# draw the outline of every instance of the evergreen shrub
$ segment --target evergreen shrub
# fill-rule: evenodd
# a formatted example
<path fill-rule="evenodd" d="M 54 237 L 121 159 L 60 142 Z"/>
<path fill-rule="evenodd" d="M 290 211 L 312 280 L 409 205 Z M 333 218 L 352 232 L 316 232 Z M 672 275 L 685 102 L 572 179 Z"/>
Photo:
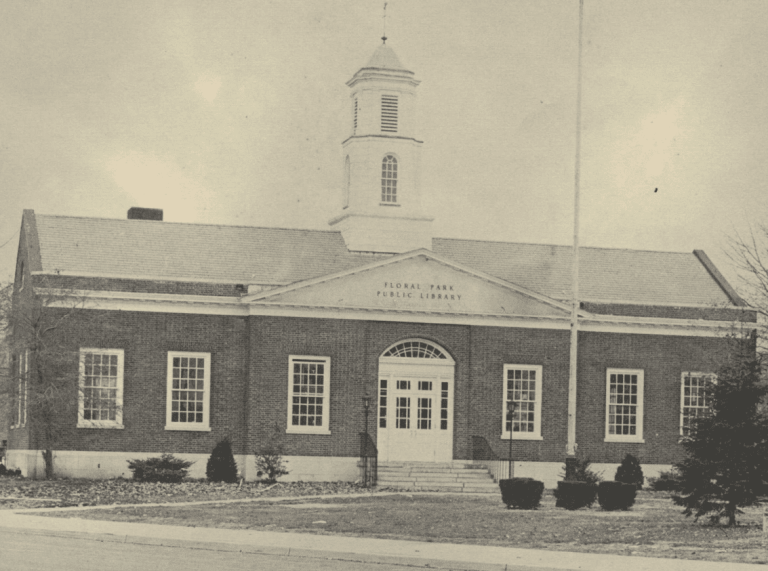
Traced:
<path fill-rule="evenodd" d="M 149 482 L 180 483 L 187 475 L 188 469 L 193 463 L 175 457 L 171 454 L 164 454 L 159 457 L 149 458 L 144 460 L 138 459 L 128 461 L 129 468 L 133 473 L 133 478 L 138 481 Z"/>
<path fill-rule="evenodd" d="M 499 480 L 499 485 L 502 496 L 502 501 L 506 504 L 509 509 L 535 509 L 539 507 L 544 488 L 544 483 L 530 478 L 512 478 Z"/>
<path fill-rule="evenodd" d="M 648 478 L 649 488 L 653 491 L 679 491 L 681 484 L 681 475 L 677 470 L 673 469 L 669 471 L 662 471 L 657 478 Z"/>
<path fill-rule="evenodd" d="M 636 484 L 617 481 L 603 481 L 598 486 L 598 500 L 601 508 L 608 511 L 619 510 L 628 510 L 635 502 L 637 490 Z"/>
<path fill-rule="evenodd" d="M 265 476 L 264 481 L 271 484 L 276 482 L 278 477 L 289 474 L 282 456 L 283 452 L 283 446 L 281 440 L 282 431 L 279 425 L 275 424 L 273 427 L 271 437 L 255 451 L 256 465 L 259 477 Z"/>
<path fill-rule="evenodd" d="M 596 498 L 598 490 L 597 484 L 583 481 L 564 480 L 559 482 L 554 493 L 556 500 L 556 507 L 561 507 L 570 510 L 574 510 L 592 505 Z"/>
<path fill-rule="evenodd" d="M 636 485 L 636 490 L 641 490 L 643 486 L 644 478 L 643 472 L 639 460 L 631 454 L 627 453 L 625 456 L 617 470 L 615 475 L 614 480 L 618 482 L 622 482 Z"/>
<path fill-rule="evenodd" d="M 233 483 L 237 482 L 238 476 L 238 468 L 232 450 L 231 442 L 227 437 L 216 444 L 207 462 L 206 471 L 207 479 L 212 482 L 222 482 Z"/>

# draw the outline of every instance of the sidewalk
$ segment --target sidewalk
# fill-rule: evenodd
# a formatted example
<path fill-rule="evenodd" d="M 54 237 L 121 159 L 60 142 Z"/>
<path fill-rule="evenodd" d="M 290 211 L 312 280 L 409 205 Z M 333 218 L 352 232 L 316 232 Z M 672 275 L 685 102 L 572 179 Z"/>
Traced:
<path fill-rule="evenodd" d="M 484 546 L 345 537 L 339 536 L 243 530 L 231 530 L 131 523 L 40 516 L 0 510 L 0 528 L 24 529 L 34 534 L 70 537 L 84 537 L 99 541 L 168 546 L 289 556 L 408 565 L 418 567 L 486 571 L 543 571 L 548 570 L 627 571 L 720 571 L 726 567 L 729 571 L 754 570 L 763 566 L 744 564 L 577 553 Z"/>

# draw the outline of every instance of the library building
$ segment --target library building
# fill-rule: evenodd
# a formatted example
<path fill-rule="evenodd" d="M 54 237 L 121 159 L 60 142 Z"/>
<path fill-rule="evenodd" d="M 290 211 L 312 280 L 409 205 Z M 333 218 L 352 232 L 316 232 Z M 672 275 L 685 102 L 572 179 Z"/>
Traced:
<path fill-rule="evenodd" d="M 421 198 L 419 166 L 422 143 L 416 130 L 418 80 L 383 43 L 349 81 L 348 137 L 343 141 L 338 210 L 325 231 L 163 222 L 163 210 L 136 207 L 111 219 L 62 216 L 24 211 L 14 287 L 17 308 L 48 311 L 70 316 L 55 342 L 64 351 L 57 374 L 74 379 L 65 395 L 72 405 L 55 409 L 55 441 L 32 412 L 30 390 L 40 369 L 34 349 L 16 348 L 12 357 L 13 400 L 6 462 L 31 477 L 43 476 L 43 450 L 53 448 L 57 476 L 97 478 L 130 477 L 127 460 L 169 453 L 195 462 L 189 475 L 204 478 L 207 458 L 218 441 L 229 437 L 243 478 L 259 479 L 254 454 L 269 442 L 280 446 L 289 473 L 283 481 L 355 481 L 378 476 L 378 484 L 397 483 L 388 469 L 432 465 L 486 471 L 491 484 L 511 458 L 515 476 L 532 476 L 554 488 L 569 454 L 586 459 L 609 480 L 627 452 L 639 459 L 647 478 L 681 460 L 688 421 L 707 407 L 699 393 L 735 331 L 754 330 L 756 318 L 702 250 L 681 253 L 585 247 L 579 250 L 579 292 L 576 367 L 571 365 L 573 247 L 434 237 L 428 204 Z"/>

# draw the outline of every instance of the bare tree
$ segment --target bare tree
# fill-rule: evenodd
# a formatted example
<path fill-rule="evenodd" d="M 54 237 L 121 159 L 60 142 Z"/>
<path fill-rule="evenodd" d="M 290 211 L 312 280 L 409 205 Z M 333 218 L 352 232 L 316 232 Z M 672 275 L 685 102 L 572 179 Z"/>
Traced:
<path fill-rule="evenodd" d="M 80 291 L 45 288 L 34 288 L 30 285 L 22 290 L 9 285 L 0 290 L 0 324 L 4 329 L 6 347 L 11 357 L 11 369 L 6 389 L 10 394 L 12 422 L 20 429 L 19 438 L 27 437 L 29 448 L 42 450 L 46 479 L 54 476 L 54 452 L 61 441 L 75 430 L 84 398 L 93 398 L 93 390 L 85 394 L 81 385 L 80 349 L 77 342 L 83 330 L 96 325 L 97 313 L 86 309 L 87 295 Z"/>
<path fill-rule="evenodd" d="M 755 228 L 751 229 L 747 237 L 743 237 L 737 234 L 735 238 L 730 239 L 727 254 L 735 266 L 742 284 L 744 297 L 747 302 L 758 314 L 758 323 L 763 333 L 768 322 L 768 225 L 762 224 Z M 765 340 L 767 336 L 763 334 L 760 337 Z"/>

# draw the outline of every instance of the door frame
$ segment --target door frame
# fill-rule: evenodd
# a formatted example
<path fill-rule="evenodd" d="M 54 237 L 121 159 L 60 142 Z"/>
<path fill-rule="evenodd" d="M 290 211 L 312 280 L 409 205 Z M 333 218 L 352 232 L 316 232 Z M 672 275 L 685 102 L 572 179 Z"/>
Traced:
<path fill-rule="evenodd" d="M 421 457 L 418 461 L 425 462 L 450 462 L 453 458 L 453 444 L 455 360 L 438 344 L 424 339 L 409 339 L 399 341 L 388 347 L 379 358 L 377 384 L 377 445 L 380 461 L 414 461 L 405 459 L 399 453 L 398 438 L 393 438 L 395 402 L 394 391 L 397 376 L 413 380 L 431 380 L 437 385 L 431 394 L 436 395 L 437 406 L 433 409 L 433 447 L 432 453 Z M 406 341 L 416 341 L 428 344 L 435 348 L 445 358 L 393 357 L 382 356 L 393 348 Z M 442 383 L 447 383 L 447 429 L 440 429 L 441 414 Z M 382 429 L 382 397 L 386 397 L 386 427 Z M 382 394 L 381 380 L 388 380 L 386 394 Z M 416 410 L 416 403 L 411 403 L 412 412 Z M 411 417 L 414 423 L 417 418 Z"/>

